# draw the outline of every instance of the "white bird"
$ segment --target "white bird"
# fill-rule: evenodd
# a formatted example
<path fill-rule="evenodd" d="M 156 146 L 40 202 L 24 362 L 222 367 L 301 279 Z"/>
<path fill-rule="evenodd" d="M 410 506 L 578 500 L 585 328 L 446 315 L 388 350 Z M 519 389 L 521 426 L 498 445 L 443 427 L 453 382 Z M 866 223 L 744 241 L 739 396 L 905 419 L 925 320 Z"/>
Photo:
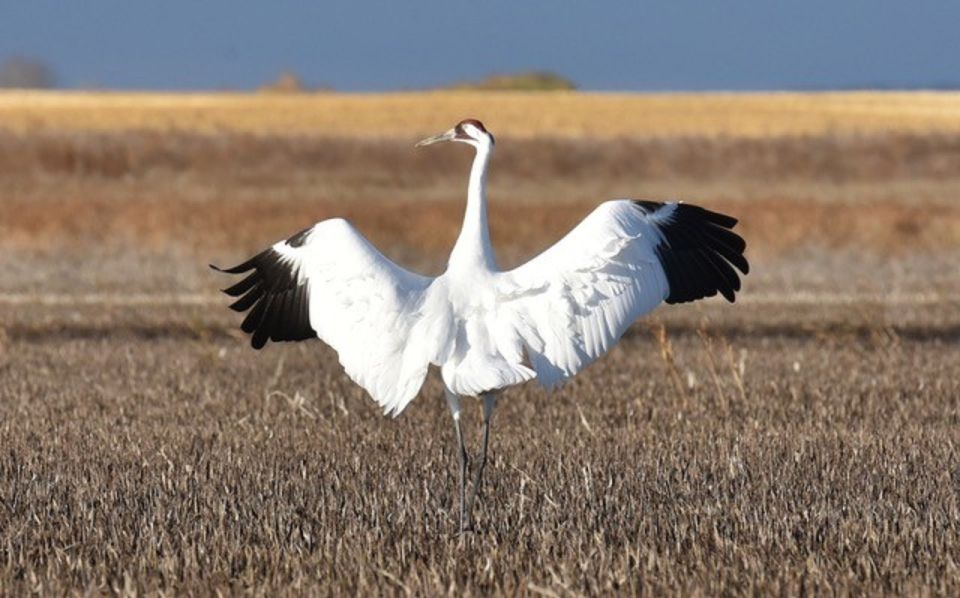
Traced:
<path fill-rule="evenodd" d="M 470 173 L 464 222 L 444 273 L 434 279 L 414 273 L 392 263 L 343 218 L 324 220 L 274 245 L 241 264 L 221 271 L 233 274 L 251 273 L 224 293 L 240 298 L 229 307 L 239 312 L 250 310 L 241 325 L 257 350 L 271 341 L 294 341 L 318 337 L 336 350 L 345 372 L 387 412 L 396 416 L 417 396 L 430 366 L 439 366 L 460 452 L 460 530 L 470 529 L 470 513 L 483 477 L 491 419 L 498 394 L 506 388 L 533 380 L 550 389 L 573 376 L 609 350 L 634 321 L 661 303 L 687 302 L 721 293 L 731 303 L 741 284 L 735 268 L 748 273 L 744 239 L 731 231 L 737 219 L 688 204 L 625 200 L 603 202 L 560 241 L 524 265 L 505 271 L 498 270 L 488 232 L 485 174 L 496 140 L 478 120 L 466 119 L 444 133 L 419 141 L 418 147 L 445 141 L 464 143 L 477 150 Z M 461 398 L 471 396 L 483 398 L 484 426 L 482 454 L 469 503 L 465 500 L 468 457 L 460 424 Z"/>

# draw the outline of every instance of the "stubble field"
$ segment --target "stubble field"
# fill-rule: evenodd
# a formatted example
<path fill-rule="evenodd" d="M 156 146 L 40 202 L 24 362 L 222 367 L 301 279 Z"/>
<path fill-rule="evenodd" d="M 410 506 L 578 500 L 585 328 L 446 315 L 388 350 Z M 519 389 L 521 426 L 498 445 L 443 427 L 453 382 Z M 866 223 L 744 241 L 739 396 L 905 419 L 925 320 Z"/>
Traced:
<path fill-rule="evenodd" d="M 196 98 L 32 96 L 0 96 L 0 568 L 3 592 L 307 592 L 587 594 L 648 591 L 692 594 L 798 592 L 955 594 L 960 588 L 960 432 L 960 206 L 960 137 L 950 118 L 960 107 L 951 94 L 612 98 L 560 94 L 544 106 L 526 96 L 459 94 L 380 98 L 398 115 L 387 126 L 375 118 L 374 97 L 213 98 L 199 113 Z M 344 214 L 393 259 L 437 274 L 459 226 L 469 153 L 459 148 L 411 149 L 418 135 L 440 131 L 465 115 L 483 118 L 499 139 L 490 177 L 492 234 L 502 266 L 515 264 L 551 243 L 604 198 L 679 198 L 738 215 L 753 269 L 735 306 L 713 301 L 662 309 L 632 328 L 618 348 L 556 394 L 526 387 L 506 392 L 497 411 L 484 495 L 476 507 L 477 532 L 456 535 L 456 460 L 452 428 L 435 375 L 401 418 L 387 420 L 343 374 L 332 351 L 315 342 L 250 350 L 207 262 L 231 263 L 317 219 Z M 480 408 L 470 403 L 467 414 L 470 445 L 477 447 Z M 290 102 L 307 125 L 297 131 L 279 117 Z M 598 117 L 620 114 L 627 132 L 617 132 Z"/>

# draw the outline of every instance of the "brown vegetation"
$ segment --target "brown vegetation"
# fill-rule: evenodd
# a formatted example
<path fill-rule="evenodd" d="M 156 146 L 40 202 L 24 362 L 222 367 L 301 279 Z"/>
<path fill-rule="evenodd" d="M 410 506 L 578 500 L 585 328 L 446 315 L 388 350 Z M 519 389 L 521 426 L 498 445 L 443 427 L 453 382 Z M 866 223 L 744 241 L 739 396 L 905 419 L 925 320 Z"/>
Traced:
<path fill-rule="evenodd" d="M 238 135 L 164 135 L 142 132 L 119 135 L 89 134 L 0 135 L 0 177 L 7 189 L 0 207 L 0 245 L 20 249 L 111 243 L 209 252 L 232 248 L 249 249 L 300 229 L 305 223 L 336 215 L 347 216 L 378 243 L 437 258 L 451 245 L 460 219 L 469 151 L 455 146 L 444 151 L 415 150 L 407 142 L 309 138 L 266 138 Z M 502 139 L 491 170 L 491 219 L 495 240 L 509 263 L 560 237 L 600 201 L 617 197 L 680 198 L 738 214 L 754 255 L 773 255 L 805 245 L 866 248 L 887 253 L 960 247 L 960 209 L 953 200 L 960 188 L 960 137 L 902 135 L 840 138 L 622 140 L 609 142 Z"/>
<path fill-rule="evenodd" d="M 478 533 L 456 537 L 455 462 L 451 427 L 436 378 L 400 419 L 385 419 L 318 343 L 276 346 L 260 354 L 225 333 L 232 317 L 217 310 L 213 328 L 197 326 L 212 316 L 207 308 L 159 314 L 157 334 L 130 336 L 121 329 L 92 336 L 10 334 L 0 361 L 0 584 L 11 593 L 252 591 L 259 593 L 600 593 L 641 591 L 695 593 L 956 593 L 959 589 L 958 444 L 960 357 L 955 346 L 932 337 L 906 338 L 887 328 L 866 327 L 860 336 L 822 330 L 823 310 L 799 320 L 793 310 L 771 314 L 782 332 L 717 331 L 692 312 L 667 324 L 668 353 L 657 342 L 657 326 L 642 325 L 613 352 L 556 395 L 525 387 L 506 394 L 496 415 L 487 491 L 478 506 Z M 35 310 L 20 318 L 41 328 L 49 316 Z"/>

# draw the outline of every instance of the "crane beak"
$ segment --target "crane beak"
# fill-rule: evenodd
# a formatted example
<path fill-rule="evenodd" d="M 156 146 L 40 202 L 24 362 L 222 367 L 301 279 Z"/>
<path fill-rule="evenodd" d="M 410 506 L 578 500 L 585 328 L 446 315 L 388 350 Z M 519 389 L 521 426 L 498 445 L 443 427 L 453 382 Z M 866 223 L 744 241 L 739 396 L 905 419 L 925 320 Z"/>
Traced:
<path fill-rule="evenodd" d="M 456 133 L 454 129 L 450 129 L 444 133 L 432 136 L 422 140 L 415 144 L 415 147 L 422 147 L 445 141 L 450 141 L 456 138 Z"/>

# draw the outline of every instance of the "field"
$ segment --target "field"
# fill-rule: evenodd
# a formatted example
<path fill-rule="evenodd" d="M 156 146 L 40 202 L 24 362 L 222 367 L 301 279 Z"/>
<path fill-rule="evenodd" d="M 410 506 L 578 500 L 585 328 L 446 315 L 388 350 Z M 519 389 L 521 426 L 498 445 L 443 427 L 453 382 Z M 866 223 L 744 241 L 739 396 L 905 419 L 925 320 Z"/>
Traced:
<path fill-rule="evenodd" d="M 571 595 L 642 591 L 690 594 L 815 593 L 956 594 L 960 589 L 960 278 L 960 97 L 950 94 L 813 94 L 671 96 L 456 94 L 258 96 L 254 95 L 0 94 L 0 579 L 3 593 L 438 593 Z M 470 155 L 464 148 L 411 148 L 419 136 L 440 131 L 464 116 L 482 117 L 499 140 L 490 175 L 491 227 L 501 266 L 519 263 L 562 235 L 598 202 L 613 197 L 679 198 L 738 215 L 753 269 L 735 306 L 716 301 L 661 309 L 632 328 L 618 348 L 556 394 L 526 387 L 506 392 L 495 416 L 487 487 L 477 507 L 477 533 L 456 535 L 456 461 L 452 428 L 435 374 L 402 417 L 388 420 L 342 373 L 333 352 L 317 342 L 250 350 L 207 262 L 230 263 L 323 217 L 346 215 L 388 255 L 407 266 L 438 274 L 458 228 Z M 479 407 L 467 405 L 470 445 L 478 443 Z"/>
<path fill-rule="evenodd" d="M 719 136 L 755 137 L 887 133 L 891 131 L 919 133 L 960 133 L 960 93 L 932 92 L 901 92 L 725 94 L 635 94 L 554 92 L 546 95 L 534 92 L 449 92 L 368 94 L 175 94 L 10 92 L 0 95 L 0 117 L 6 129 L 22 132 L 43 130 L 102 131 L 148 130 L 166 132 L 174 128 L 185 132 L 308 135 L 355 138 L 413 137 L 431 134 L 461 120 L 465 114 L 480 115 L 491 130 L 513 138 L 613 139 L 638 137 Z"/>

